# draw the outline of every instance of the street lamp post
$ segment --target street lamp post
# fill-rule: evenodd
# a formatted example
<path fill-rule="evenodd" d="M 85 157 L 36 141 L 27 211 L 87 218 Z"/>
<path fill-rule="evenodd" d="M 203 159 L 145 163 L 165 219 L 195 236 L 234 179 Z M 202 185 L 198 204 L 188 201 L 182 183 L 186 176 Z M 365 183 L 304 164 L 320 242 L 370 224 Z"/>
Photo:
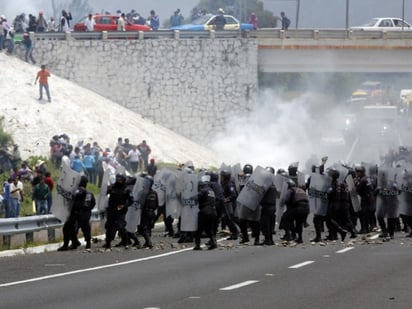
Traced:
<path fill-rule="evenodd" d="M 345 28 L 348 29 L 349 29 L 349 0 L 346 0 L 346 13 L 345 24 Z"/>
<path fill-rule="evenodd" d="M 405 15 L 405 0 L 402 0 L 402 32 L 404 29 L 404 23 L 405 17 L 404 19 Z"/>
<path fill-rule="evenodd" d="M 295 0 L 297 1 L 296 14 L 296 30 L 298 27 L 299 23 L 300 7 L 300 0 Z"/>

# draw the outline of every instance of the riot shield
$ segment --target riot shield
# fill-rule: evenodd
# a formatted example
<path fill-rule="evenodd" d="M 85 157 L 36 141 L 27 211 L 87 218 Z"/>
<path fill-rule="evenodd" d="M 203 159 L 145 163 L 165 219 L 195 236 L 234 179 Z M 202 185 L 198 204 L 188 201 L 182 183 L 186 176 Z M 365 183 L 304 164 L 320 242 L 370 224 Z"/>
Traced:
<path fill-rule="evenodd" d="M 310 184 L 308 192 L 309 198 L 309 202 L 310 210 L 314 215 L 325 216 L 327 212 L 328 205 L 327 192 L 328 189 L 331 185 L 331 181 L 328 176 L 316 173 L 311 173 Z"/>
<path fill-rule="evenodd" d="M 401 182 L 400 180 L 401 186 L 401 193 L 399 197 L 399 213 L 402 215 L 408 216 L 412 216 L 412 165 L 411 167 L 410 165 L 405 167 L 401 175 Z"/>
<path fill-rule="evenodd" d="M 181 199 L 182 203 L 181 216 L 181 231 L 192 232 L 197 230 L 198 214 L 199 209 L 198 206 L 198 175 L 196 174 L 183 172 L 182 177 L 182 186 Z"/>
<path fill-rule="evenodd" d="M 115 169 L 111 166 L 106 163 L 107 162 L 102 162 L 102 164 L 104 172 L 101 186 L 98 198 L 98 210 L 101 212 L 105 211 L 108 205 L 108 201 L 107 190 L 108 186 L 114 183 L 115 181 Z"/>
<path fill-rule="evenodd" d="M 360 198 L 356 191 L 356 189 L 354 181 L 352 175 L 348 175 L 346 178 L 346 182 L 348 189 L 349 194 L 351 199 L 352 205 L 354 212 L 358 212 L 361 211 Z"/>
<path fill-rule="evenodd" d="M 166 181 L 170 174 L 165 168 L 162 168 L 159 172 L 155 174 L 154 178 L 153 189 L 157 194 L 158 196 L 158 201 L 159 205 L 157 206 L 164 206 L 166 201 Z"/>
<path fill-rule="evenodd" d="M 81 178 L 81 174 L 71 169 L 69 165 L 64 161 L 62 163 L 60 177 L 58 181 L 56 186 L 57 192 L 53 206 L 53 215 L 61 221 L 64 222 L 67 218 L 70 213 L 72 205 L 72 195 L 77 188 Z"/>
<path fill-rule="evenodd" d="M 299 171 L 297 173 L 297 186 L 303 188 L 305 187 L 306 183 L 306 176 L 303 172 Z"/>
<path fill-rule="evenodd" d="M 133 233 L 136 231 L 137 227 L 140 223 L 141 217 L 141 209 L 145 202 L 148 193 L 150 189 L 150 180 L 144 177 L 136 176 L 136 181 L 133 187 L 132 194 L 134 203 L 130 206 L 128 208 L 125 219 L 127 224 L 126 225 L 126 231 Z"/>
<path fill-rule="evenodd" d="M 169 174 L 165 176 L 166 184 L 166 193 L 165 197 L 166 207 L 166 217 L 170 216 L 175 219 L 179 218 L 181 213 L 181 207 L 182 207 L 180 198 L 181 190 L 181 185 L 179 185 L 181 172 L 169 169 L 164 172 Z"/>
<path fill-rule="evenodd" d="M 281 199 L 282 197 L 284 202 L 284 199 L 285 194 L 284 189 L 285 185 L 286 185 L 286 189 L 287 191 L 287 186 L 288 178 L 285 176 L 278 174 L 274 176 L 274 183 L 277 191 L 276 208 L 276 222 L 280 223 L 281 218 L 285 210 L 285 208 L 282 202 L 281 203 Z"/>
<path fill-rule="evenodd" d="M 388 167 L 379 167 L 378 172 L 378 192 L 376 204 L 376 213 L 377 217 L 388 218 L 397 218 L 399 215 L 399 201 L 398 197 L 400 192 L 400 188 L 398 186 L 398 176 L 401 181 L 401 170 L 396 168 Z"/>
<path fill-rule="evenodd" d="M 234 181 L 237 193 L 238 192 L 240 192 L 240 183 L 239 176 L 242 172 L 242 169 L 240 163 L 238 163 L 233 166 L 232 165 L 231 176 L 233 181 Z"/>
<path fill-rule="evenodd" d="M 253 211 L 257 209 L 260 204 L 260 202 L 264 196 L 269 187 L 273 184 L 275 179 L 274 175 L 261 166 L 257 166 L 255 170 L 246 183 L 244 187 L 239 194 L 237 198 L 237 204 L 240 204 L 248 208 Z"/>

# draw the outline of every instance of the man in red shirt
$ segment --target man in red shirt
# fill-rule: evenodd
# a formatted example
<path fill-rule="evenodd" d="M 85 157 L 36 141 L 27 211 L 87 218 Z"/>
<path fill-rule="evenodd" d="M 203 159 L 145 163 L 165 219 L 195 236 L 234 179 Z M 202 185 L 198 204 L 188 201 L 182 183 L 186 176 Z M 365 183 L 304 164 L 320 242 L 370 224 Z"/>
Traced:
<path fill-rule="evenodd" d="M 48 209 L 48 213 L 51 213 L 52 201 L 52 193 L 54 186 L 54 181 L 52 177 L 51 176 L 50 172 L 47 172 L 46 171 L 44 180 L 47 185 L 48 185 L 50 192 L 50 193 L 47 198 Z"/>
<path fill-rule="evenodd" d="M 48 79 L 50 76 L 50 72 L 47 70 L 45 65 L 41 65 L 41 69 L 42 70 L 38 71 L 34 84 L 36 85 L 36 84 L 39 79 L 39 87 L 40 95 L 39 100 L 42 100 L 43 92 L 43 87 L 45 90 L 48 98 L 48 102 L 51 102 L 51 99 L 49 90 Z"/>

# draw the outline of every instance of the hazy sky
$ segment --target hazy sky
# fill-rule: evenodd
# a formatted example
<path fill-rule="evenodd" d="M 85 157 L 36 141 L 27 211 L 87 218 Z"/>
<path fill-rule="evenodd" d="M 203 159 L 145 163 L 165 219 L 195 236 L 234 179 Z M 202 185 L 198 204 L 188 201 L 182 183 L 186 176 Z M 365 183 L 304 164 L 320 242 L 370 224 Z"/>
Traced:
<path fill-rule="evenodd" d="M 345 26 L 345 20 L 346 2 L 349 1 L 349 25 L 351 26 L 363 24 L 373 17 L 382 16 L 391 16 L 402 17 L 402 3 L 405 1 L 405 19 L 412 23 L 412 0 L 304 0 L 300 0 L 300 19 L 299 26 L 302 28 L 340 28 Z M 185 17 L 189 16 L 190 10 L 200 2 L 196 0 L 120 0 L 116 1 L 110 0 L 89 0 L 90 4 L 97 13 L 103 9 L 115 12 L 118 9 L 126 11 L 133 9 L 140 13 L 144 16 L 148 16 L 150 10 L 153 9 L 158 13 L 162 22 L 170 17 L 170 16 L 176 8 L 180 8 Z M 20 0 L 14 1 L 0 0 L 0 14 L 5 14 L 13 17 L 18 14 L 23 12 L 30 13 L 37 13 L 41 9 L 46 12 L 51 12 L 51 0 Z M 271 11 L 278 16 L 280 11 L 285 11 L 292 21 L 292 25 L 295 25 L 296 15 L 296 1 L 290 0 L 263 0 L 266 9 Z M 56 0 L 56 2 L 63 1 L 69 0 Z"/>

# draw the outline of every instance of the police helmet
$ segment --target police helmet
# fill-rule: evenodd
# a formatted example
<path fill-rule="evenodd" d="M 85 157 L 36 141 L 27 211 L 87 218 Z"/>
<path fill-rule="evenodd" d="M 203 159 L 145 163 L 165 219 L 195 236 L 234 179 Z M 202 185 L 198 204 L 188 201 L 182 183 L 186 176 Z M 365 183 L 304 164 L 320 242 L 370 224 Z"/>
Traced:
<path fill-rule="evenodd" d="M 217 182 L 219 177 L 219 176 L 216 172 L 212 171 L 213 172 L 209 172 L 208 175 L 210 175 L 210 181 L 213 182 Z"/>
<path fill-rule="evenodd" d="M 365 174 L 366 171 L 364 166 L 357 166 L 356 168 L 355 166 L 355 171 L 356 173 Z"/>
<path fill-rule="evenodd" d="M 296 185 L 295 181 L 291 180 L 293 179 L 288 179 L 287 184 L 289 189 L 290 188 L 296 187 Z"/>
<path fill-rule="evenodd" d="M 211 179 L 210 175 L 205 175 L 201 176 L 199 183 L 199 186 L 204 186 L 209 184 Z"/>
<path fill-rule="evenodd" d="M 328 169 L 328 176 L 332 178 L 333 180 L 337 180 L 339 178 L 340 174 L 340 173 L 337 169 L 333 168 L 329 168 L 331 169 Z"/>
<path fill-rule="evenodd" d="M 276 174 L 281 175 L 286 175 L 286 171 L 282 168 L 279 168 L 276 173 Z"/>
<path fill-rule="evenodd" d="M 243 172 L 245 175 L 250 174 L 254 173 L 253 172 L 253 166 L 250 164 L 245 164 L 243 168 Z"/>
<path fill-rule="evenodd" d="M 126 176 L 123 174 L 117 174 L 116 177 L 116 182 L 125 182 L 126 180 Z"/>
<path fill-rule="evenodd" d="M 220 175 L 223 177 L 230 177 L 231 175 L 231 171 L 225 169 L 220 171 Z"/>
<path fill-rule="evenodd" d="M 275 169 L 272 167 L 269 166 L 265 168 L 266 170 L 273 174 L 275 173 Z"/>
<path fill-rule="evenodd" d="M 154 181 L 153 177 L 150 175 L 145 175 L 145 179 L 149 180 L 150 183 L 150 187 L 153 185 Z"/>
<path fill-rule="evenodd" d="M 84 187 L 84 188 L 86 187 L 88 183 L 88 178 L 86 177 L 88 176 L 82 175 L 79 183 L 79 187 Z"/>

